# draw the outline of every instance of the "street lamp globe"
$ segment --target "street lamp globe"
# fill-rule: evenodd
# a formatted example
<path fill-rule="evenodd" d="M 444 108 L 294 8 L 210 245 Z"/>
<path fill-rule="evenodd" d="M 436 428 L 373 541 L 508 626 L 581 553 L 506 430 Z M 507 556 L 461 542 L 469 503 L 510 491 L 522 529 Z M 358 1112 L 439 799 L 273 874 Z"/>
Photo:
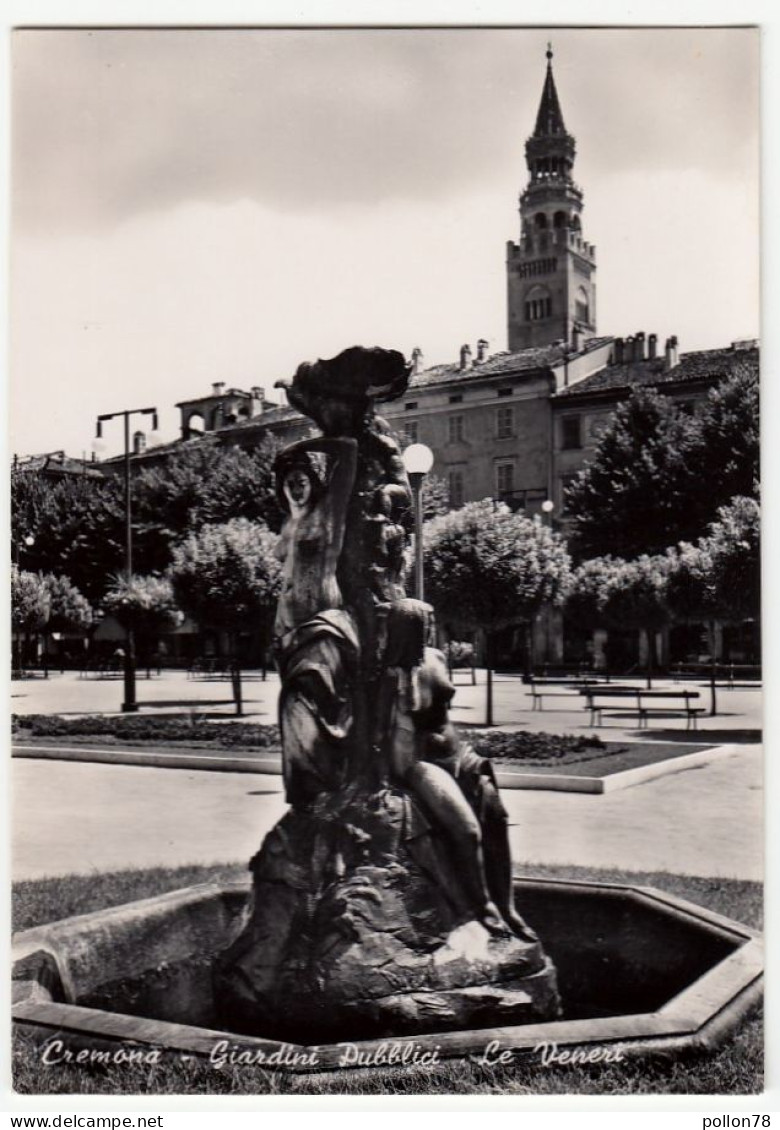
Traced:
<path fill-rule="evenodd" d="M 554 511 L 555 505 L 552 500 L 547 499 L 541 503 L 541 509 L 544 513 L 549 515 Z"/>
<path fill-rule="evenodd" d="M 27 534 L 24 538 L 24 544 L 29 548 L 35 544 L 35 536 L 31 534 Z"/>
<path fill-rule="evenodd" d="M 431 470 L 434 460 L 434 455 L 430 448 L 420 443 L 413 443 L 403 451 L 403 460 L 406 471 L 411 475 L 425 475 Z"/>

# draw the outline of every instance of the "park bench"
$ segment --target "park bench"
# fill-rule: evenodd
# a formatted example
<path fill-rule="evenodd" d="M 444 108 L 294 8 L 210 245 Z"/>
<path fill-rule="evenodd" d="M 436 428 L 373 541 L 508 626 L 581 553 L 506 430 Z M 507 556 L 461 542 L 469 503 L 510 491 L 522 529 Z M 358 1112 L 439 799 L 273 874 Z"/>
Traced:
<path fill-rule="evenodd" d="M 697 717 L 705 709 L 690 703 L 700 697 L 700 692 L 687 690 L 679 691 L 653 690 L 625 687 L 586 687 L 580 691 L 586 698 L 585 706 L 590 712 L 590 726 L 601 725 L 604 710 L 613 713 L 629 713 L 638 715 L 639 729 L 648 727 L 649 716 L 654 714 L 664 716 L 684 714 L 686 718 L 686 729 L 697 729 Z M 612 703 L 610 699 L 619 699 Z"/>
<path fill-rule="evenodd" d="M 578 692 L 587 687 L 597 685 L 597 679 L 573 677 L 569 676 L 553 677 L 534 677 L 530 679 L 530 685 L 532 700 L 532 710 L 544 710 L 543 703 L 545 697 L 551 697 L 576 698 Z"/>

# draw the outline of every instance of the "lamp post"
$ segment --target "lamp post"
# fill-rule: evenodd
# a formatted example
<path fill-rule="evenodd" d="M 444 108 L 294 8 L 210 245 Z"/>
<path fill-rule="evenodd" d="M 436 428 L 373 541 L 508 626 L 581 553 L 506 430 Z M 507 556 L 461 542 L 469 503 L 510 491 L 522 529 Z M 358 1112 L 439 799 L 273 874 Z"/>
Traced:
<path fill-rule="evenodd" d="M 541 504 L 541 508 L 545 519 L 552 527 L 552 515 L 555 508 L 554 502 L 550 499 L 546 499 Z"/>
<path fill-rule="evenodd" d="M 130 418 L 135 415 L 151 415 L 153 431 L 158 429 L 158 416 L 156 408 L 143 408 L 98 415 L 96 426 L 96 440 L 102 439 L 102 426 L 104 422 L 119 417 L 124 420 L 124 499 L 125 521 L 125 574 L 128 584 L 132 579 L 132 522 L 130 462 Z M 126 644 L 124 656 L 124 700 L 121 707 L 123 712 L 136 712 L 138 708 L 136 697 L 135 672 L 135 645 L 133 628 L 129 624 L 126 628 Z"/>
<path fill-rule="evenodd" d="M 434 459 L 433 452 L 424 444 L 415 443 L 406 448 L 403 453 L 403 462 L 408 475 L 413 494 L 415 529 L 415 595 L 418 600 L 424 600 L 423 559 L 422 532 L 423 519 L 421 493 L 423 480 L 433 465 Z"/>

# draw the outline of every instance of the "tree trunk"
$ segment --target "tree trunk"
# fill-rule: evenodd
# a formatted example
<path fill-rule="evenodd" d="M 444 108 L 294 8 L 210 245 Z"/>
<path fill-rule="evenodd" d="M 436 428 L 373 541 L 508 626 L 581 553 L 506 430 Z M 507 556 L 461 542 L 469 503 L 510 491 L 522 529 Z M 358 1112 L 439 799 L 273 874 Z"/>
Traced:
<path fill-rule="evenodd" d="M 646 628 L 645 633 L 647 644 L 647 664 L 646 683 L 647 689 L 651 689 L 654 663 L 655 641 L 655 631 Z"/>
<path fill-rule="evenodd" d="M 707 627 L 711 659 L 710 672 L 710 691 L 711 695 L 710 710 L 710 716 L 716 716 L 717 712 L 716 680 L 717 668 L 717 659 L 715 653 L 715 626 L 714 621 L 710 620 Z"/>
<path fill-rule="evenodd" d="M 493 658 L 493 634 L 488 631 L 485 634 L 486 689 L 486 725 L 490 727 L 494 726 L 493 717 L 493 680 L 492 676 Z"/>
<path fill-rule="evenodd" d="M 243 716 L 242 686 L 241 677 L 241 669 L 238 646 L 238 639 L 234 637 L 232 644 L 233 657 L 231 664 L 231 674 L 234 702 L 235 700 L 235 712 L 237 716 Z"/>

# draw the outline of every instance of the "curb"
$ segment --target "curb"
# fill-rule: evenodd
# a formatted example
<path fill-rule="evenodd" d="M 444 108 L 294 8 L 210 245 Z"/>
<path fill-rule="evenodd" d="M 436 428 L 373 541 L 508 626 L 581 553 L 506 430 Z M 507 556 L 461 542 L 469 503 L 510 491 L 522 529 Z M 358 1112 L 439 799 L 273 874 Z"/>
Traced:
<path fill-rule="evenodd" d="M 653 779 L 702 766 L 736 751 L 737 747 L 734 743 L 712 747 L 679 757 L 672 758 L 601 777 L 576 776 L 561 774 L 523 773 L 515 771 L 497 771 L 496 776 L 499 788 L 569 792 L 600 795 L 633 786 Z"/>
<path fill-rule="evenodd" d="M 67 761 L 161 768 L 271 775 L 281 775 L 281 759 L 277 757 L 253 758 L 226 757 L 118 749 L 104 749 L 93 747 L 59 747 L 44 745 L 14 745 L 11 750 L 13 758 Z M 496 770 L 498 787 L 511 790 L 549 791 L 600 795 L 622 789 L 667 775 L 699 767 L 735 752 L 737 746 L 732 743 L 661 761 L 601 777 L 597 777 Z"/>
<path fill-rule="evenodd" d="M 43 745 L 13 745 L 12 753 L 13 758 L 66 761 L 176 769 L 185 769 L 272 775 L 281 775 L 281 758 L 254 758 L 222 757 L 176 753 L 90 747 L 62 747 Z"/>

